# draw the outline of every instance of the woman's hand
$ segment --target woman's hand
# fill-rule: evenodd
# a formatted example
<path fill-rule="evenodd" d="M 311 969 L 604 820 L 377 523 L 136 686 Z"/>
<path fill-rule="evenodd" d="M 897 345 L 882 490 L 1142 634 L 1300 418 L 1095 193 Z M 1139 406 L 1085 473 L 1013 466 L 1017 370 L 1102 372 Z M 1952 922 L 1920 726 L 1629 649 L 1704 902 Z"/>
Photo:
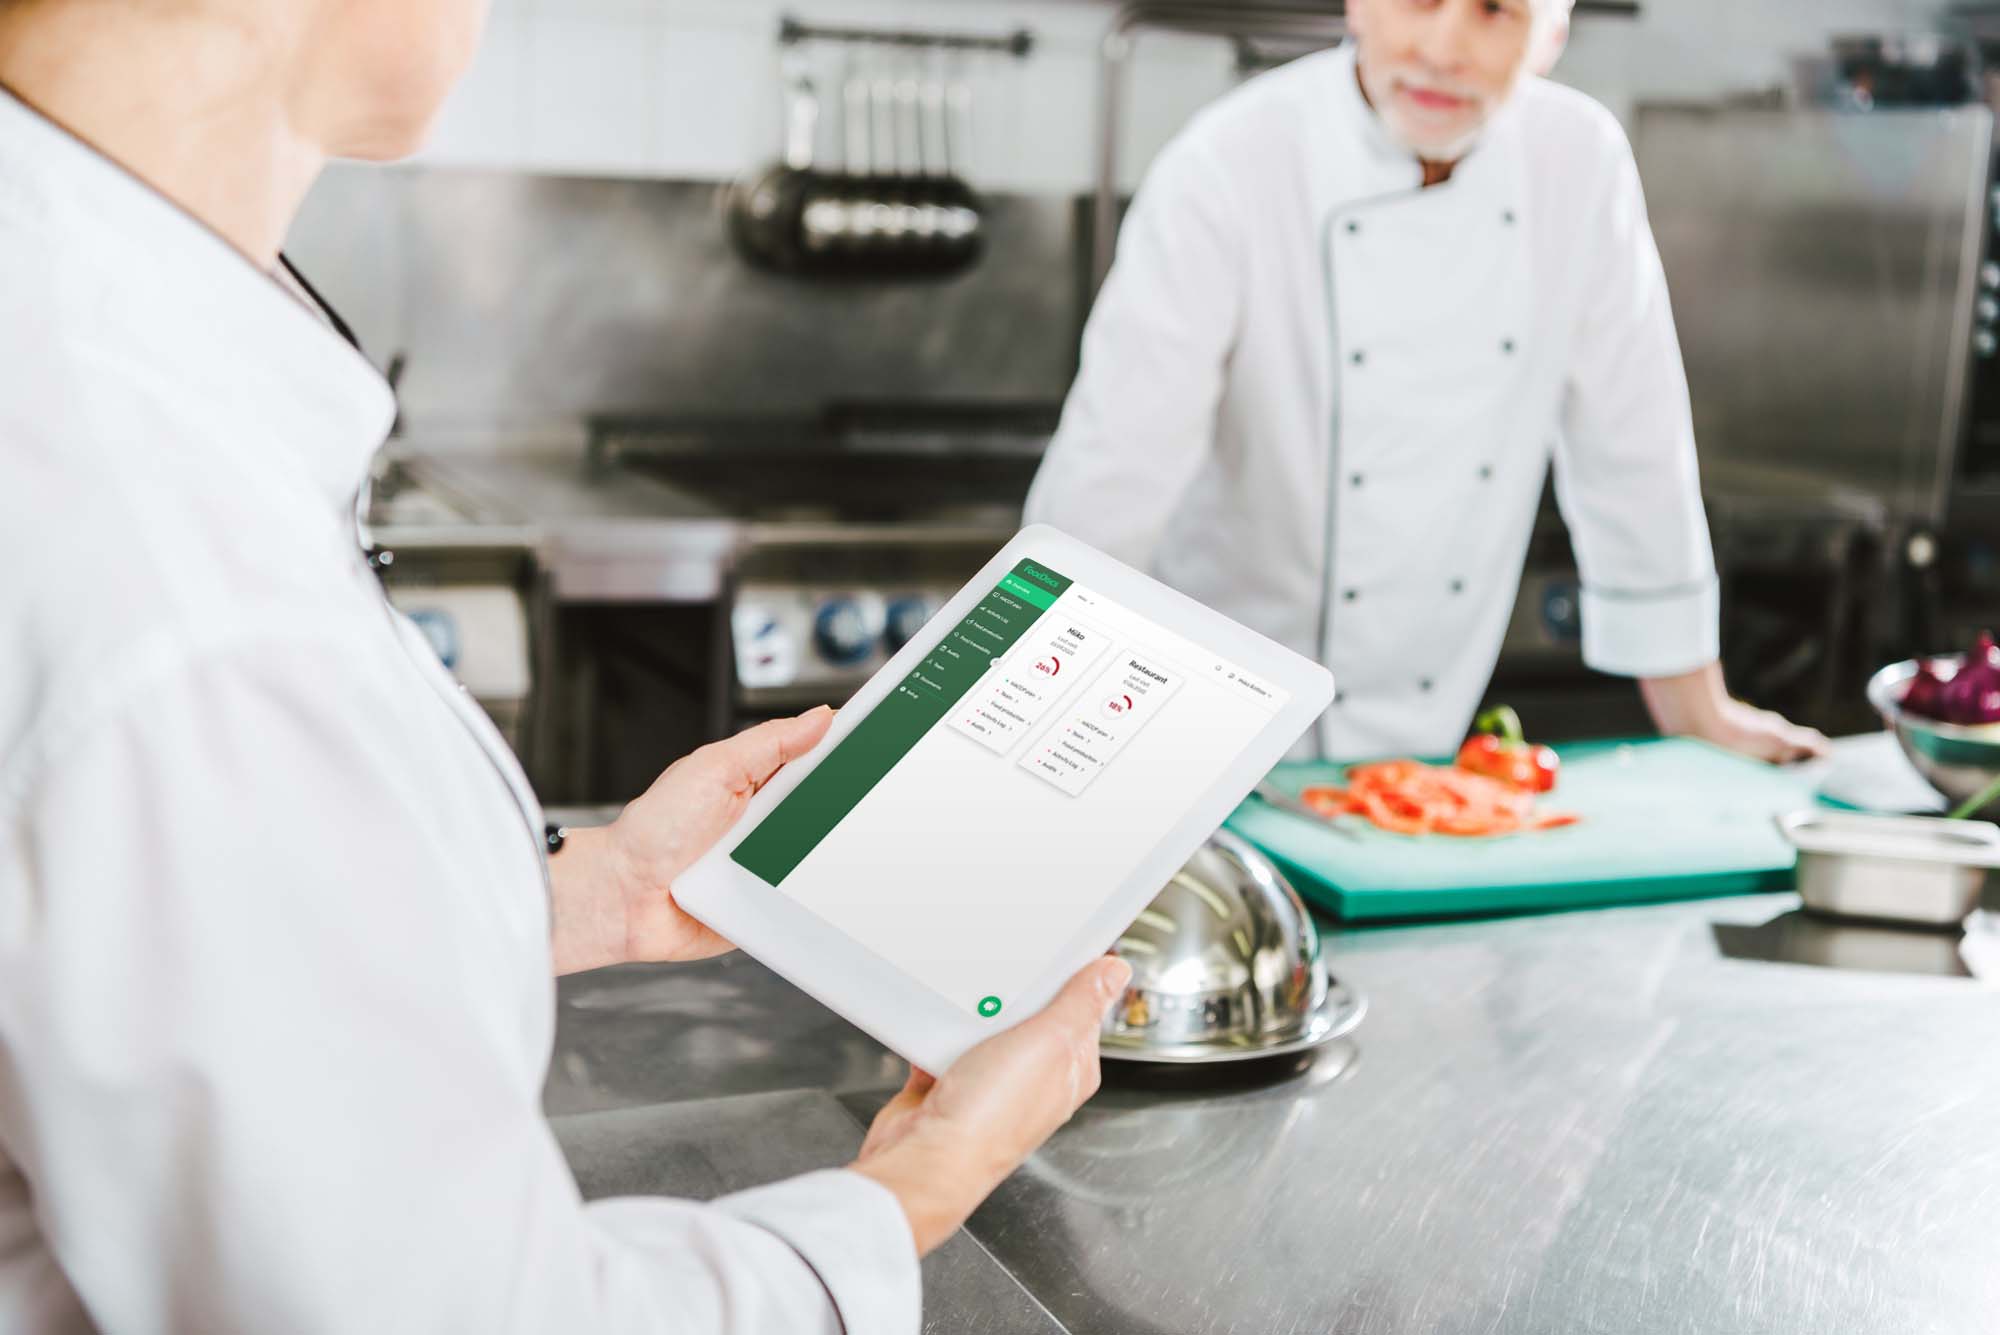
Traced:
<path fill-rule="evenodd" d="M 823 707 L 799 717 L 773 721 L 695 751 L 674 764 L 609 827 L 573 831 L 550 865 L 554 894 L 554 960 L 558 975 L 627 962 L 688 961 L 726 953 L 732 945 L 680 909 L 672 894 L 673 882 L 726 832 L 753 796 L 783 765 L 809 751 L 824 736 L 834 711 Z"/>
<path fill-rule="evenodd" d="M 1095 962 L 1076 976 L 1045 1010 L 970 1050 L 940 1078 L 915 1069 L 905 1087 L 876 1117 L 853 1169 L 886 1186 L 902 1203 L 920 1254 L 928 1253 L 956 1231 L 976 1206 L 1096 1092 L 1100 1081 L 1098 1038 L 1103 1015 L 1131 979 L 1130 966 L 1111 957 Z"/>

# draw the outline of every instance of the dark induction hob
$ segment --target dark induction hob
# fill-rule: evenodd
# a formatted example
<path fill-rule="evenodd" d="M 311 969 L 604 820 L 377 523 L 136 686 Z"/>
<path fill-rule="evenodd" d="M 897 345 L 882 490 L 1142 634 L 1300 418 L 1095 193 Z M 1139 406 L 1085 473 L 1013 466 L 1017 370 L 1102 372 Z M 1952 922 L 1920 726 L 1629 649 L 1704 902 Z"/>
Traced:
<path fill-rule="evenodd" d="M 842 407 L 814 421 L 694 422 L 611 420 L 594 423 L 595 453 L 602 458 L 676 488 L 731 516 L 771 522 L 909 523 L 1017 517 L 1055 425 L 1055 409 L 1044 406 L 935 405 L 921 408 Z"/>
<path fill-rule="evenodd" d="M 936 520 L 1005 512 L 1018 514 L 1040 460 L 1039 455 L 1004 456 L 903 454 L 879 451 L 795 451 L 752 448 L 726 454 L 622 453 L 618 461 L 624 467 L 688 493 L 726 514 L 751 519 L 888 523 Z"/>

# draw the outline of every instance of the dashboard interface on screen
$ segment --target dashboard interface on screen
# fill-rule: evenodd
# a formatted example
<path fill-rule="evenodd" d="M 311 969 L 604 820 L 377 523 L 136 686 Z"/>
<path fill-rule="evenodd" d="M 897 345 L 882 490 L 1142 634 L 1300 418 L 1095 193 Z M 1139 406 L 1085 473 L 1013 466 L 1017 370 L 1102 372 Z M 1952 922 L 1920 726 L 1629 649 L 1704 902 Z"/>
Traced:
<path fill-rule="evenodd" d="M 732 851 L 734 862 L 960 1007 L 990 1019 L 1003 1013 L 1068 941 L 1287 703 L 1288 693 L 1038 562 L 1024 559 L 963 620 L 942 629 L 923 660 Z"/>

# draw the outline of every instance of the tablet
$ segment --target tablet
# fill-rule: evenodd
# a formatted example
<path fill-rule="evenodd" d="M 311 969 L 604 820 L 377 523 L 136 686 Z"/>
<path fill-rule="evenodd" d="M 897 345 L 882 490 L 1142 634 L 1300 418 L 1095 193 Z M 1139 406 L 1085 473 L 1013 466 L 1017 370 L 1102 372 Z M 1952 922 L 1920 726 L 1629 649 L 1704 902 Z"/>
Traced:
<path fill-rule="evenodd" d="M 675 884 L 680 906 L 912 1063 L 940 1073 L 968 1047 L 1041 1009 L 1076 971 L 1103 953 L 1330 703 L 1334 684 L 1325 669 L 1054 529 L 1035 525 L 1018 535 L 851 699 L 814 751 L 784 768 L 753 800 L 731 832 Z"/>

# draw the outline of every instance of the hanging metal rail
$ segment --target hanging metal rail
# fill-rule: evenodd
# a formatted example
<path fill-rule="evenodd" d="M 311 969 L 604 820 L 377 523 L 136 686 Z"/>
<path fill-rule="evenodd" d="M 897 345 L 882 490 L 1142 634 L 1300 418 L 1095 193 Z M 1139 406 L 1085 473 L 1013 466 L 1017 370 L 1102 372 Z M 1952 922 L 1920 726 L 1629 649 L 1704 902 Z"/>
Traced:
<path fill-rule="evenodd" d="M 815 41 L 853 44 L 996 52 L 1022 59 L 1031 53 L 1035 44 L 1034 34 L 1026 28 L 1005 34 L 981 34 L 853 27 L 805 23 L 787 15 L 780 23 L 780 42 L 786 45 Z"/>

